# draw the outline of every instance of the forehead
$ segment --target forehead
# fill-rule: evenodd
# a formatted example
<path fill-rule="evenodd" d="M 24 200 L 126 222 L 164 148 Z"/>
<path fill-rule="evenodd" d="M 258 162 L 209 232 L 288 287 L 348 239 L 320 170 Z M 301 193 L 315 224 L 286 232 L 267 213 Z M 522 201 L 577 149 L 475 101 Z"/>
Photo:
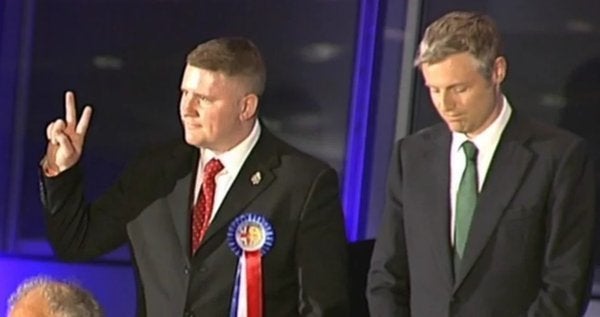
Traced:
<path fill-rule="evenodd" d="M 444 86 L 473 81 L 479 78 L 483 78 L 479 70 L 479 64 L 473 55 L 465 52 L 451 55 L 439 62 L 433 63 L 424 63 L 421 68 L 426 84 L 432 86 Z"/>
<path fill-rule="evenodd" d="M 211 87 L 215 87 L 224 85 L 226 80 L 226 76 L 221 73 L 212 71 L 189 65 L 189 64 L 185 66 L 182 79 L 181 86 L 182 89 L 191 90 L 203 90 L 207 89 Z"/>

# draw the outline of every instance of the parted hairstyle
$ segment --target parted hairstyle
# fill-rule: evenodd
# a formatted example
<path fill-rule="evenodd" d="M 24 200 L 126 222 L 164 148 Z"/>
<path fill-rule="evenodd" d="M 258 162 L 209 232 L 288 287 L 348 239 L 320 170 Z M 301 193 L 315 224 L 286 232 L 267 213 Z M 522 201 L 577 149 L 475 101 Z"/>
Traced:
<path fill-rule="evenodd" d="M 446 14 L 429 25 L 426 29 L 423 38 L 420 43 L 414 64 L 418 67 L 425 63 L 430 64 L 434 64 L 443 60 L 451 55 L 464 52 L 472 54 L 479 63 L 479 68 L 483 76 L 490 79 L 494 63 L 497 57 L 502 56 L 502 46 L 500 34 L 494 21 L 488 16 L 484 14 L 475 12 L 469 12 L 455 11 Z"/>

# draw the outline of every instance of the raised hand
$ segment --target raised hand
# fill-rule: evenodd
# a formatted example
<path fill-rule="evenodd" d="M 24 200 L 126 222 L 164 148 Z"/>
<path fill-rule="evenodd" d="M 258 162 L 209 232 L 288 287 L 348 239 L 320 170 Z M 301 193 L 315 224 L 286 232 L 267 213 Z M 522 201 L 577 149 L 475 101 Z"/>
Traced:
<path fill-rule="evenodd" d="M 46 133 L 48 143 L 46 155 L 43 161 L 43 169 L 46 176 L 55 176 L 76 164 L 80 160 L 86 134 L 92 114 L 92 107 L 86 106 L 78 122 L 74 92 L 67 91 L 65 95 L 65 120 L 59 119 L 52 122 L 47 126 Z"/>

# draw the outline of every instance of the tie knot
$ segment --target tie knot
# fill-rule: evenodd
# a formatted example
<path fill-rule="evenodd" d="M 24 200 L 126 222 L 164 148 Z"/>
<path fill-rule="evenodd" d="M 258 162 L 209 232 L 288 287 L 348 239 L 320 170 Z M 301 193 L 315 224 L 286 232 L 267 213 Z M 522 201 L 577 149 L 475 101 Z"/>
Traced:
<path fill-rule="evenodd" d="M 224 167 L 220 161 L 221 160 L 215 159 L 213 158 L 208 162 L 204 168 L 204 176 L 207 177 L 214 178 L 214 176 L 220 172 Z"/>
<path fill-rule="evenodd" d="M 477 157 L 478 151 L 477 147 L 470 141 L 465 141 L 462 145 L 463 150 L 468 161 L 475 161 Z"/>

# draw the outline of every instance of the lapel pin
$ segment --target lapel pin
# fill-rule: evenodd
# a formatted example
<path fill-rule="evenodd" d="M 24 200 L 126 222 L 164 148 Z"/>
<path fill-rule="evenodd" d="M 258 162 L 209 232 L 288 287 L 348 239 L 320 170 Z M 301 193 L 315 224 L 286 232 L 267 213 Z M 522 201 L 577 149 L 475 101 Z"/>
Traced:
<path fill-rule="evenodd" d="M 260 172 L 258 171 L 251 176 L 250 180 L 252 184 L 253 185 L 257 185 L 261 182 L 262 178 L 262 176 Z"/>

